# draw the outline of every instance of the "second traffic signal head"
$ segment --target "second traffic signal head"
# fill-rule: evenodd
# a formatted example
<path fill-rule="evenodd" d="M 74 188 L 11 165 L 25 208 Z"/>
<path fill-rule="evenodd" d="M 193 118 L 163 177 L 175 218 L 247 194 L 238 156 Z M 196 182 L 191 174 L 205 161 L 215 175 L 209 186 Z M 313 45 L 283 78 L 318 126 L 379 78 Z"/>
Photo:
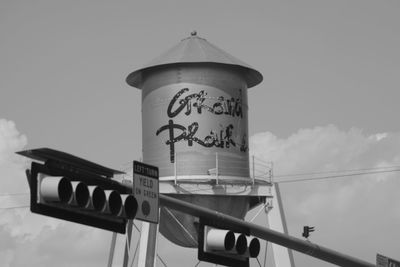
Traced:
<path fill-rule="evenodd" d="M 198 258 L 202 261 L 210 262 L 222 265 L 233 266 L 249 266 L 249 258 L 258 256 L 260 249 L 260 243 L 258 239 L 253 237 L 248 236 L 242 233 L 236 233 L 230 230 L 214 228 L 200 223 L 199 244 Z"/>

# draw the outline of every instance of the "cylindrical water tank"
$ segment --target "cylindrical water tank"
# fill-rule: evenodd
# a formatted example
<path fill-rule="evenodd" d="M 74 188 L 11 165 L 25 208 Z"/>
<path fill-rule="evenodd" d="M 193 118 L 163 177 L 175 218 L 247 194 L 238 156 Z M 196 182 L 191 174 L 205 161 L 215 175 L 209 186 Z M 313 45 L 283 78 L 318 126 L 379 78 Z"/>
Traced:
<path fill-rule="evenodd" d="M 248 158 L 248 125 L 247 86 L 237 67 L 203 63 L 189 63 L 164 66 L 144 73 L 142 91 L 143 98 L 142 102 L 143 160 L 159 167 L 160 177 L 175 177 L 175 162 L 178 167 L 177 176 L 190 176 L 207 175 L 211 170 L 216 168 L 216 157 L 218 157 L 219 176 L 228 176 L 249 177 Z"/>
<path fill-rule="evenodd" d="M 262 78 L 260 73 L 194 34 L 143 68 L 130 74 L 127 79 L 128 84 L 142 89 L 142 105 L 143 161 L 159 167 L 160 182 L 182 181 L 196 183 L 216 178 L 222 183 L 228 184 L 234 181 L 251 182 L 249 175 L 248 126 L 248 114 L 247 89 L 261 82 Z M 194 218 L 185 214 L 163 208 L 161 212 L 160 230 L 162 234 L 175 243 L 182 246 L 193 247 L 197 246 L 197 230 Z M 227 194 L 204 195 L 196 193 L 175 192 L 174 197 L 223 212 L 242 219 L 248 210 L 249 205 L 247 196 L 235 196 Z"/>

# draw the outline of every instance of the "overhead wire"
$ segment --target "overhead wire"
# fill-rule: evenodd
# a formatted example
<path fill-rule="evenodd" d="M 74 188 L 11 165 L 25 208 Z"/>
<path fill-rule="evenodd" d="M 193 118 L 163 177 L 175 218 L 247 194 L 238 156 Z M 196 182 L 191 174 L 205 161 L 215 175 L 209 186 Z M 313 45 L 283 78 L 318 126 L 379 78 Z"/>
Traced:
<path fill-rule="evenodd" d="M 23 206 L 6 207 L 0 207 L 0 210 L 16 209 L 21 208 L 28 208 L 31 206 L 29 205 L 25 205 Z"/>
<path fill-rule="evenodd" d="M 8 193 L 0 194 L 0 197 L 14 196 L 25 195 L 29 195 L 29 192 L 25 192 L 27 193 Z"/>
<path fill-rule="evenodd" d="M 373 170 L 386 169 L 395 169 L 400 168 L 400 166 L 399 165 L 395 165 L 393 166 L 388 166 L 371 168 L 355 169 L 348 170 L 328 171 L 313 172 L 307 173 L 288 174 L 278 175 L 274 175 L 275 178 L 290 177 L 296 176 L 300 176 L 320 174 L 334 173 L 349 172 L 356 172 Z"/>
<path fill-rule="evenodd" d="M 355 176 L 372 174 L 383 173 L 396 172 L 400 171 L 400 169 L 394 169 L 392 170 L 382 170 L 378 171 L 362 172 L 353 173 L 343 174 L 334 175 L 318 177 L 309 178 L 295 179 L 289 180 L 273 181 L 276 183 L 291 183 L 295 182 L 312 181 L 330 179 L 341 178 L 346 177 Z"/>

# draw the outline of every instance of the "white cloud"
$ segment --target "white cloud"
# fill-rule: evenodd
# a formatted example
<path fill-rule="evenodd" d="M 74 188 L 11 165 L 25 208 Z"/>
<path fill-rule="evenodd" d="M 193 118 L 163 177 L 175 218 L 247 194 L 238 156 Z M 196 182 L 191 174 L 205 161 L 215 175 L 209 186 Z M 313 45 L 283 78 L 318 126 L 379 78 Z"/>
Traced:
<path fill-rule="evenodd" d="M 9 195 L 11 194 L 29 192 L 24 170 L 29 166 L 29 161 L 14 153 L 24 149 L 27 143 L 27 138 L 18 132 L 14 122 L 0 118 L 0 241 L 0 266 L 12 266 L 94 266 L 103 265 L 107 260 L 111 236 L 109 232 L 91 228 L 31 213 L 28 208 L 4 209 L 10 207 L 29 206 L 29 195 Z"/>
<path fill-rule="evenodd" d="M 302 226 L 309 225 L 316 226 L 317 231 L 312 235 L 311 241 L 374 263 L 377 251 L 395 257 L 400 250 L 400 246 L 397 242 L 400 238 L 398 227 L 400 223 L 400 195 L 397 190 L 400 186 L 399 172 L 388 172 L 357 176 L 353 176 L 315 181 L 308 181 L 280 184 L 288 222 L 290 234 L 301 238 Z M 267 161 L 274 161 L 274 174 L 291 174 L 375 168 L 400 165 L 400 133 L 382 133 L 370 135 L 365 134 L 359 129 L 353 128 L 348 131 L 343 131 L 332 125 L 322 127 L 316 127 L 312 129 L 302 129 L 286 139 L 280 139 L 269 132 L 257 134 L 251 138 L 251 153 Z M 309 257 L 296 254 L 298 266 L 324 266 L 321 262 L 311 263 Z M 319 174 L 295 177 L 287 177 L 287 179 L 312 178 L 332 175 L 333 173 Z"/>
<path fill-rule="evenodd" d="M 1 189 L 0 194 L 9 193 L 14 193 L 27 192 L 28 189 L 26 181 L 24 177 L 24 170 L 27 165 L 27 161 L 21 157 L 15 154 L 15 152 L 21 150 L 27 144 L 27 140 L 26 136 L 20 134 L 17 130 L 14 122 L 3 119 L 0 119 L 0 187 Z"/>

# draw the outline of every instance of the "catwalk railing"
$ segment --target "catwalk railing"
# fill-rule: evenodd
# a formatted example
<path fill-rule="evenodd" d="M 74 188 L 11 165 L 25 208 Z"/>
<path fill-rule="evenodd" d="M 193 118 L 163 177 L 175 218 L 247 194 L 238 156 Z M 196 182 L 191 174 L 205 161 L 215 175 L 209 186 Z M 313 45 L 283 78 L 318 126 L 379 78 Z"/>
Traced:
<path fill-rule="evenodd" d="M 272 184 L 273 182 L 273 163 L 265 161 L 254 156 L 246 157 L 241 157 L 234 155 L 229 155 L 225 153 L 219 153 L 204 155 L 194 152 L 189 153 L 174 153 L 174 162 L 166 164 L 165 157 L 158 157 L 146 158 L 145 162 L 159 167 L 160 177 L 166 180 L 173 180 L 177 183 L 195 179 L 201 179 L 207 181 L 212 181 L 218 184 L 228 179 L 229 181 L 236 180 L 239 182 L 252 183 L 254 184 L 256 180 Z"/>

